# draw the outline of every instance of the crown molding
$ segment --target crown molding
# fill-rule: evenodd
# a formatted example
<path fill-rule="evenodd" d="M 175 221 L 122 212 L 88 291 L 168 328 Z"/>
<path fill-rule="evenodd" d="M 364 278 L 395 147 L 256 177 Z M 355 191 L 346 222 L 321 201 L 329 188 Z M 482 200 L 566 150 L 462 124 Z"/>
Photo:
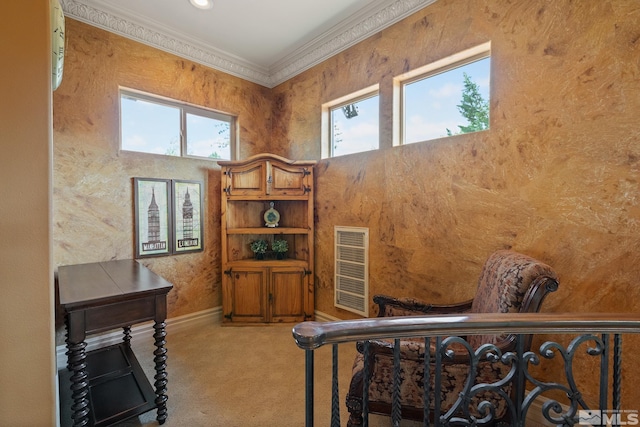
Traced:
<path fill-rule="evenodd" d="M 184 35 L 171 32 L 158 23 L 140 16 L 126 16 L 116 10 L 104 5 L 89 4 L 87 0 L 60 0 L 66 15 L 74 19 L 193 61 L 255 83 L 271 88 L 291 78 L 427 6 L 437 0 L 381 0 L 374 2 L 369 6 L 274 64 L 268 69 L 213 47 L 205 45 Z"/>
<path fill-rule="evenodd" d="M 394 1 L 379 1 L 366 8 L 333 28 L 324 34 L 308 43 L 304 46 L 271 66 L 270 70 L 271 88 L 293 77 L 377 33 L 438 0 L 396 0 Z"/>
<path fill-rule="evenodd" d="M 262 85 L 268 86 L 270 79 L 268 72 L 261 67 L 235 56 L 209 46 L 204 45 L 183 35 L 177 34 L 162 28 L 162 25 L 138 16 L 125 16 L 117 11 L 104 5 L 97 6 L 82 0 L 60 0 L 66 16 L 105 30 L 184 58 Z"/>

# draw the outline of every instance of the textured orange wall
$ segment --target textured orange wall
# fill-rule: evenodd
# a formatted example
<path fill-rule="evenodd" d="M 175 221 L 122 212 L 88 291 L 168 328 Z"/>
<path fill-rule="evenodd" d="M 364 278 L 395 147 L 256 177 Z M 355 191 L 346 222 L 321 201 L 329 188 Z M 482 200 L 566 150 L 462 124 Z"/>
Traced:
<path fill-rule="evenodd" d="M 68 53 L 63 84 L 54 94 L 54 258 L 57 265 L 133 256 L 132 176 L 205 180 L 208 189 L 206 251 L 200 254 L 148 259 L 143 262 L 177 285 L 171 295 L 169 317 L 219 306 L 219 168 L 211 162 L 118 153 L 118 84 L 223 110 L 240 116 L 241 158 L 267 150 L 294 159 L 320 158 L 320 104 L 379 82 L 381 90 L 381 147 L 379 151 L 320 161 L 316 172 L 316 310 L 341 318 L 356 317 L 333 307 L 333 226 L 340 225 L 369 227 L 371 240 L 371 292 L 421 297 L 438 303 L 471 298 L 482 263 L 493 250 L 509 246 L 551 264 L 561 277 L 560 291 L 550 296 L 542 310 L 548 312 L 637 311 L 640 235 L 638 184 L 640 177 L 640 95 L 640 10 L 635 0 L 573 2 L 569 1 L 439 0 L 434 4 L 271 90 L 68 19 Z M 492 42 L 491 130 L 485 132 L 392 148 L 392 77 L 486 41 Z M 640 371 L 628 357 L 623 368 L 627 382 Z M 627 407 L 640 401 L 640 393 L 626 388 Z M 624 351 L 630 355 L 640 350 L 637 342 L 628 339 Z"/>
<path fill-rule="evenodd" d="M 333 228 L 337 225 L 370 228 L 370 292 L 414 296 L 434 302 L 451 302 L 472 297 L 482 264 L 493 250 L 510 247 L 550 263 L 561 277 L 560 290 L 546 299 L 544 312 L 634 312 L 638 310 L 640 266 L 640 121 L 640 8 L 637 1 L 488 1 L 440 0 L 408 18 L 275 88 L 276 104 L 281 107 L 274 125 L 274 140 L 287 141 L 291 150 L 280 154 L 316 158 L 320 156 L 320 105 L 376 83 L 380 83 L 381 150 L 320 161 L 316 170 L 316 310 L 341 318 L 358 317 L 333 307 Z M 487 41 L 492 42 L 491 129 L 484 132 L 392 148 L 392 77 Z M 625 352 L 631 356 L 638 348 L 636 341 L 625 341 Z M 635 372 L 634 360 L 626 360 L 625 375 Z M 626 403 L 640 403 L 638 391 Z"/>
<path fill-rule="evenodd" d="M 71 19 L 67 19 L 67 50 L 63 83 L 54 94 L 54 255 L 56 266 L 116 259 L 132 258 L 134 254 L 133 194 L 132 177 L 144 177 L 201 180 L 205 185 L 205 251 L 200 253 L 143 259 L 142 263 L 175 284 L 169 296 L 169 318 L 220 306 L 220 230 L 219 226 L 220 198 L 220 175 L 217 163 L 209 161 L 119 152 L 119 107 L 118 86 L 124 86 L 238 115 L 242 157 L 266 150 L 270 135 L 272 105 L 268 89 Z"/>

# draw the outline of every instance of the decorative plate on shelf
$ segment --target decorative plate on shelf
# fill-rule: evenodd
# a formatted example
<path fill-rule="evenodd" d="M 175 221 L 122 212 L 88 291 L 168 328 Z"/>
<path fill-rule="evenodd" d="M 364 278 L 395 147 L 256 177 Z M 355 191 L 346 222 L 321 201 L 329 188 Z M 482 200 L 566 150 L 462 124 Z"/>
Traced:
<path fill-rule="evenodd" d="M 265 226 L 268 227 L 278 227 L 278 224 L 280 219 L 280 215 L 278 211 L 274 209 L 274 203 L 270 201 L 270 209 L 267 210 L 264 214 Z"/>

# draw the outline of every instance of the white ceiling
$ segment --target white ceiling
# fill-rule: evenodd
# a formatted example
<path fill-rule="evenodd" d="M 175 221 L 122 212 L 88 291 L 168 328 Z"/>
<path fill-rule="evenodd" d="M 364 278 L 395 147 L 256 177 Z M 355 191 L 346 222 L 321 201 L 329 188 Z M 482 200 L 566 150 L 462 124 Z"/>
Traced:
<path fill-rule="evenodd" d="M 268 87 L 272 87 L 430 4 L 436 0 L 214 0 L 213 9 L 203 10 L 194 8 L 188 0 L 60 0 L 66 16 L 94 25 Z"/>

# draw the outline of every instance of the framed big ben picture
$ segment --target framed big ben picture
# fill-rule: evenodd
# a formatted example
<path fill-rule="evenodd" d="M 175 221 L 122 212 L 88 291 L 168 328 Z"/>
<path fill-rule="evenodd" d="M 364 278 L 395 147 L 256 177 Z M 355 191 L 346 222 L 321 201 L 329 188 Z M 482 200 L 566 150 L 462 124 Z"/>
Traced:
<path fill-rule="evenodd" d="M 203 207 L 202 182 L 198 181 L 178 180 L 173 180 L 173 193 L 172 197 L 173 201 L 173 240 L 172 245 L 174 254 L 203 251 L 203 218 L 202 211 Z"/>
<path fill-rule="evenodd" d="M 150 178 L 134 178 L 135 239 L 135 258 L 169 255 L 172 253 L 172 215 L 171 192 L 171 180 Z"/>

